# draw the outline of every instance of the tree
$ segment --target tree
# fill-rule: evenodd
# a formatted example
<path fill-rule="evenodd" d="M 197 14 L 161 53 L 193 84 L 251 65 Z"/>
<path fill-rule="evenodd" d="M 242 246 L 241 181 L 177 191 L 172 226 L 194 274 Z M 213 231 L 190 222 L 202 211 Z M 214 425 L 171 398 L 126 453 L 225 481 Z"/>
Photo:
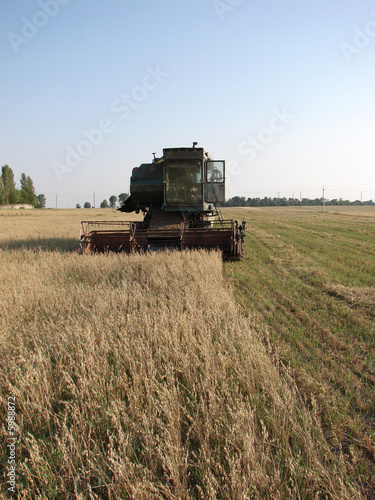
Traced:
<path fill-rule="evenodd" d="M 121 193 L 120 195 L 119 193 L 118 200 L 118 201 L 120 205 L 130 196 L 126 193 Z"/>
<path fill-rule="evenodd" d="M 0 177 L 0 205 L 6 203 L 6 194 L 2 179 L 2 177 Z"/>
<path fill-rule="evenodd" d="M 77 210 L 78 209 L 82 208 L 81 207 L 81 206 L 78 202 L 76 205 Z"/>
<path fill-rule="evenodd" d="M 29 204 L 35 207 L 38 206 L 38 198 L 36 195 L 32 179 L 23 172 L 21 175 L 20 183 L 21 187 L 19 200 L 20 202 Z"/>
<path fill-rule="evenodd" d="M 118 197 L 114 195 L 112 195 L 109 199 L 110 207 L 112 208 L 116 208 L 116 204 L 118 200 Z"/>
<path fill-rule="evenodd" d="M 2 172 L 1 176 L 3 189 L 4 189 L 4 195 L 5 203 L 8 204 L 17 203 L 19 200 L 19 191 L 15 188 L 14 175 L 12 169 L 7 165 L 2 166 Z"/>
<path fill-rule="evenodd" d="M 0 179 L 0 204 L 11 204 L 22 203 L 29 204 L 37 208 L 45 208 L 46 199 L 44 194 L 37 196 L 32 179 L 24 173 L 21 174 L 20 185 L 20 190 L 16 189 L 13 171 L 7 164 L 2 167 Z"/>
<path fill-rule="evenodd" d="M 85 202 L 84 204 L 84 208 L 91 208 L 91 203 L 89 202 Z"/>
<path fill-rule="evenodd" d="M 100 207 L 101 208 L 108 208 L 109 206 L 108 201 L 105 199 L 101 202 Z"/>
<path fill-rule="evenodd" d="M 40 194 L 37 196 L 38 204 L 37 208 L 45 208 L 46 204 L 46 198 L 44 194 Z"/>

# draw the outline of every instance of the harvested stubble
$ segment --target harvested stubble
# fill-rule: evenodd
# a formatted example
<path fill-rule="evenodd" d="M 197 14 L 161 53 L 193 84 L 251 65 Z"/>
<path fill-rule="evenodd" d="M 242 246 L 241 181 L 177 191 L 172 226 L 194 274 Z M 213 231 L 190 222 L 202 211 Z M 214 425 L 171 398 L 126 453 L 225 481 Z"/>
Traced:
<path fill-rule="evenodd" d="M 325 443 L 317 414 L 306 409 L 290 377 L 269 355 L 262 337 L 240 313 L 230 290 L 223 284 L 221 255 L 205 252 L 161 253 L 141 256 L 101 255 L 84 257 L 67 253 L 21 250 L 0 252 L 2 275 L 0 298 L 2 304 L 0 373 L 2 426 L 0 442 L 5 443 L 7 433 L 5 424 L 7 397 L 14 394 L 16 400 L 17 422 L 17 485 L 19 498 L 276 498 L 361 498 L 346 480 L 338 456 L 333 455 Z M 6 495 L 7 451 L 2 447 L 2 493 Z"/>

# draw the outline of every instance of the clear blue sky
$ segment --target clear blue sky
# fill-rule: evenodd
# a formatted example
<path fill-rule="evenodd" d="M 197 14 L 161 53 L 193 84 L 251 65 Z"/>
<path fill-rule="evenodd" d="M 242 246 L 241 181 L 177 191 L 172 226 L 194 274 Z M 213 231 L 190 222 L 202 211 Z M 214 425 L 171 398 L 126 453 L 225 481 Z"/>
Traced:
<path fill-rule="evenodd" d="M 359 199 L 375 198 L 375 1 L 301 0 L 102 0 L 2 0 L 0 6 L 0 59 L 1 63 L 0 96 L 0 162 L 11 166 L 18 181 L 22 172 L 30 175 L 38 192 L 47 195 L 47 206 L 54 206 L 57 192 L 59 208 L 93 200 L 96 192 L 96 204 L 113 194 L 128 192 L 131 168 L 151 159 L 153 151 L 161 156 L 163 147 L 189 146 L 195 140 L 215 158 L 227 160 L 227 196 L 293 196 L 319 197 L 324 184 L 327 198 Z"/>

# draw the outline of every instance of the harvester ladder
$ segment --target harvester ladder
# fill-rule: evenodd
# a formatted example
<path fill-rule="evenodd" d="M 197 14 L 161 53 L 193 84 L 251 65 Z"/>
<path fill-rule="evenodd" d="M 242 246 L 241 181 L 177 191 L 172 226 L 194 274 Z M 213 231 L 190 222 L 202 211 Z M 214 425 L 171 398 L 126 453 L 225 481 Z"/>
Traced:
<path fill-rule="evenodd" d="M 180 226 L 180 247 L 182 251 L 185 247 L 184 242 L 184 236 L 185 222 L 183 221 L 181 221 Z"/>
<path fill-rule="evenodd" d="M 224 221 L 223 217 L 222 212 L 219 205 L 216 206 L 216 207 L 219 218 L 219 220 L 221 224 L 222 227 L 224 227 L 223 221 Z"/>

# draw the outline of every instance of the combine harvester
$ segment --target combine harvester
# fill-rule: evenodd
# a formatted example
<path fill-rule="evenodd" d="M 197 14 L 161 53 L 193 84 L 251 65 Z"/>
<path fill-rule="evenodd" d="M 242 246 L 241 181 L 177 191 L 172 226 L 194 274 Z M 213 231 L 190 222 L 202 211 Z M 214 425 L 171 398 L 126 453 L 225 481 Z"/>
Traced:
<path fill-rule="evenodd" d="M 218 249 L 222 251 L 223 258 L 237 260 L 243 257 L 243 243 L 245 232 L 245 221 L 240 224 L 233 220 L 223 220 L 218 204 L 225 202 L 225 161 L 211 160 L 203 148 L 196 148 L 197 142 L 190 148 L 165 148 L 161 158 L 154 157 L 152 163 L 145 163 L 133 169 L 130 181 L 130 196 L 118 210 L 126 213 L 143 211 L 143 221 L 82 221 L 81 227 L 80 243 L 84 253 L 97 252 L 131 252 L 167 249 Z"/>

